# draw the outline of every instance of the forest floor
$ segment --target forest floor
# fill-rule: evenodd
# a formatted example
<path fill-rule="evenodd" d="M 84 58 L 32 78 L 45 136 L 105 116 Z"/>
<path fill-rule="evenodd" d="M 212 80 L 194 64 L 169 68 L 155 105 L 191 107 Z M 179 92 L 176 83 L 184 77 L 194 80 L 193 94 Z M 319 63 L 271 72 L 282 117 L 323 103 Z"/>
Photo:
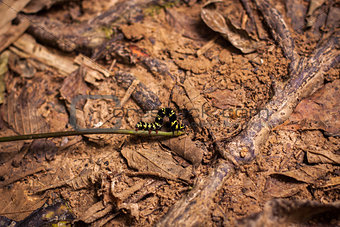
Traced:
<path fill-rule="evenodd" d="M 32 32 L 25 33 L 9 47 L 8 72 L 4 74 L 3 83 L 6 88 L 1 106 L 0 136 L 44 132 L 63 131 L 72 129 L 70 122 L 72 115 L 77 118 L 76 123 L 83 128 L 109 128 L 134 129 L 138 121 L 153 122 L 160 107 L 170 107 L 176 112 L 178 121 L 186 125 L 185 134 L 177 138 L 141 137 L 126 135 L 89 135 L 0 143 L 0 215 L 19 222 L 44 204 L 53 204 L 57 199 L 65 202 L 80 223 L 91 223 L 95 226 L 127 225 L 148 226 L 158 223 L 174 204 L 189 193 L 200 179 L 207 177 L 222 158 L 215 146 L 217 142 L 227 143 L 246 128 L 248 123 L 274 96 L 276 90 L 289 79 L 289 63 L 281 48 L 276 44 L 261 18 L 251 25 L 239 1 L 224 1 L 223 11 L 228 13 L 231 22 L 246 31 L 256 45 L 255 50 L 247 53 L 210 28 L 201 18 L 202 8 L 207 1 L 164 1 L 149 5 L 136 12 L 125 12 L 110 28 L 102 27 L 109 37 L 123 36 L 117 41 L 94 48 L 91 54 L 80 49 L 68 52 L 35 38 Z M 339 200 L 340 165 L 340 86 L 339 65 L 324 74 L 323 85 L 311 95 L 300 101 L 291 116 L 282 124 L 272 130 L 255 159 L 245 164 L 228 178 L 215 196 L 203 223 L 213 226 L 236 225 L 239 220 L 263 211 L 267 202 L 279 198 L 291 201 L 315 201 L 324 204 L 332 204 Z M 62 2 L 48 9 L 38 11 L 35 15 L 71 25 L 84 23 L 110 9 L 117 1 L 99 1 L 87 0 Z M 294 16 L 286 1 L 271 1 L 289 26 L 299 56 L 309 56 L 324 37 L 331 33 L 324 18 L 323 30 L 314 26 L 304 30 Z M 314 14 L 316 23 L 334 11 L 339 12 L 339 1 L 325 1 Z M 72 64 L 63 68 L 59 60 L 41 61 L 42 55 L 38 57 L 26 50 L 31 44 L 33 50 L 44 48 L 50 56 L 57 56 Z M 303 21 L 309 6 L 307 1 L 297 1 L 295 10 L 304 11 Z M 133 75 L 134 81 L 126 85 L 126 75 Z M 87 64 L 85 55 L 97 64 L 91 67 Z M 138 98 L 146 93 L 151 101 Z M 81 52 L 81 64 L 74 61 Z M 77 95 L 83 95 L 83 99 L 74 101 Z M 66 29 L 52 32 L 66 33 Z M 65 73 L 73 67 L 73 73 Z M 94 34 L 92 39 L 101 39 Z M 118 72 L 123 76 L 112 76 Z"/>

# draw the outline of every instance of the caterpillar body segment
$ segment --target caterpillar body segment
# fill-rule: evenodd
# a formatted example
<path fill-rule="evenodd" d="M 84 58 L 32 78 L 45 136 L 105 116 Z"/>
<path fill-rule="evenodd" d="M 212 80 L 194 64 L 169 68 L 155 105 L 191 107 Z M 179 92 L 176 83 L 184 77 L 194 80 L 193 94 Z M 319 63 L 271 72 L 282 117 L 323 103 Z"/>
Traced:
<path fill-rule="evenodd" d="M 157 132 L 163 125 L 164 121 L 164 117 L 168 117 L 169 119 L 170 127 L 173 132 L 176 131 L 180 131 L 185 129 L 185 125 L 181 124 L 177 119 L 177 117 L 175 111 L 170 108 L 163 108 L 158 111 L 158 112 L 154 123 L 148 123 L 141 121 L 137 123 L 135 127 L 137 131 L 138 130 L 144 130 L 155 131 Z"/>

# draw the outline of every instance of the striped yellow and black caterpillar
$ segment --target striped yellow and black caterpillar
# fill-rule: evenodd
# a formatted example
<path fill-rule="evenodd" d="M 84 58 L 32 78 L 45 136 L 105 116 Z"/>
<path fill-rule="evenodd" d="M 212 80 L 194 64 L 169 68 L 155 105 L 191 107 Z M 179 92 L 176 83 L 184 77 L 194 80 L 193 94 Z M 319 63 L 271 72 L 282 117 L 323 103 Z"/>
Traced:
<path fill-rule="evenodd" d="M 143 130 L 156 131 L 160 129 L 163 125 L 163 120 L 165 116 L 169 118 L 170 126 L 171 130 L 174 131 L 180 131 L 185 129 L 185 126 L 178 121 L 177 118 L 175 111 L 170 108 L 163 108 L 159 110 L 154 123 L 148 123 L 141 121 L 137 123 L 135 127 L 137 131 L 138 130 Z"/>

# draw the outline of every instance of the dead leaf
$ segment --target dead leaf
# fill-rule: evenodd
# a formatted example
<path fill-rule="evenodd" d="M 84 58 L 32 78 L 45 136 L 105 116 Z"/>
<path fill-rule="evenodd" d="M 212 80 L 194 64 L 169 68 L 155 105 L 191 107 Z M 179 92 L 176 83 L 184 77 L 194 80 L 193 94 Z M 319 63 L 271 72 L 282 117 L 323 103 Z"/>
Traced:
<path fill-rule="evenodd" d="M 128 148 L 124 148 L 121 152 L 126 159 L 130 167 L 138 170 L 141 172 L 145 172 L 169 179 L 175 180 L 180 179 L 185 181 L 189 181 L 191 176 L 191 172 L 190 168 L 184 168 L 175 162 L 171 154 L 164 152 L 160 151 L 156 151 L 149 149 L 142 149 L 134 151 Z"/>
<path fill-rule="evenodd" d="M 287 11 L 287 15 L 290 19 L 291 17 L 291 23 L 294 30 L 299 33 L 303 33 L 303 30 L 305 26 L 305 19 L 307 8 L 307 6 L 305 5 L 303 0 L 289 0 L 285 2 L 285 6 Z"/>
<path fill-rule="evenodd" d="M 265 195 L 271 198 L 273 197 L 276 198 L 287 198 L 296 195 L 296 194 L 302 192 L 300 191 L 306 190 L 307 184 L 303 183 L 298 183 L 282 181 L 271 177 L 266 180 L 264 195 Z"/>
<path fill-rule="evenodd" d="M 293 130 L 309 130 L 320 129 L 325 131 L 328 135 L 335 136 L 340 136 L 340 113 L 339 109 L 340 103 L 340 80 L 336 80 L 331 83 L 326 84 L 325 86 L 316 92 L 311 96 L 301 101 L 297 106 L 293 113 L 290 117 L 283 125 L 279 126 L 280 129 Z"/>
<path fill-rule="evenodd" d="M 27 78 L 33 78 L 36 73 L 37 70 L 36 69 L 28 60 L 29 59 L 20 59 L 19 56 L 11 52 L 10 56 L 9 57 L 9 68 L 13 71 L 15 72 L 22 77 Z"/>
<path fill-rule="evenodd" d="M 315 184 L 318 179 L 325 176 L 328 172 L 332 171 L 332 169 L 325 167 L 327 166 L 321 165 L 317 165 L 319 166 L 303 166 L 297 169 L 289 171 L 283 172 L 278 172 L 270 173 L 271 176 L 279 175 L 284 176 L 292 178 L 298 181 L 303 182 L 310 184 Z"/>
<path fill-rule="evenodd" d="M 25 146 L 17 155 L 13 157 L 13 159 L 0 166 L 0 175 L 4 180 L 0 182 L 0 188 L 19 180 L 25 177 L 36 173 L 45 170 L 47 161 L 53 160 L 58 149 L 54 143 L 48 140 L 40 139 L 38 140 L 34 140 L 30 146 Z"/>
<path fill-rule="evenodd" d="M 241 89 L 234 90 L 232 91 L 227 89 L 223 90 L 218 90 L 208 94 L 209 95 L 207 96 L 212 98 L 212 105 L 218 108 L 223 109 L 228 109 L 232 107 L 242 107 L 243 105 L 244 100 L 246 100 L 246 93 L 244 89 L 240 88 Z"/>
<path fill-rule="evenodd" d="M 41 115 L 39 115 L 38 110 L 45 102 L 45 99 L 48 85 L 46 81 L 40 78 L 36 78 L 25 85 L 21 90 L 20 94 L 16 95 L 14 91 L 9 95 L 7 99 L 7 103 L 2 107 L 2 114 L 3 118 L 17 133 L 22 134 L 28 134 L 32 133 L 45 132 L 49 131 L 49 126 Z"/>
<path fill-rule="evenodd" d="M 77 95 L 86 95 L 89 88 L 86 84 L 83 79 L 83 75 L 85 74 L 84 70 L 82 70 L 83 68 L 80 69 L 76 71 L 75 71 L 65 79 L 61 88 L 60 89 L 60 93 L 62 97 L 70 103 L 72 103 L 72 102 Z"/>
<path fill-rule="evenodd" d="M 207 115 L 205 112 L 207 107 L 208 108 L 209 108 L 208 103 L 209 103 L 200 93 L 195 87 L 190 79 L 186 79 L 183 84 L 183 87 L 177 86 L 174 87 L 172 93 L 172 100 L 179 106 L 184 108 L 188 110 L 190 114 L 193 118 L 195 122 L 198 126 L 202 127 L 207 125 Z"/>
<path fill-rule="evenodd" d="M 339 155 L 328 150 L 320 149 L 321 150 L 317 149 L 318 150 L 307 150 L 307 157 L 308 163 L 313 164 L 317 163 L 332 164 L 340 164 L 340 155 Z"/>
<path fill-rule="evenodd" d="M 185 159 L 185 160 L 189 161 L 194 165 L 200 164 L 202 160 L 203 156 L 203 150 L 197 147 L 195 143 L 187 136 L 181 136 L 183 137 L 173 138 L 161 141 L 162 144 L 168 147 L 174 152 Z"/>
<path fill-rule="evenodd" d="M 232 22 L 228 19 L 228 15 L 226 15 L 226 19 L 217 9 L 212 7 L 216 4 L 212 2 L 208 2 L 201 10 L 201 17 L 205 24 L 213 30 L 219 33 L 226 39 L 235 47 L 240 50 L 244 53 L 250 53 L 255 51 L 259 47 L 258 43 L 249 36 L 246 31 L 240 28 L 235 27 Z"/>
<path fill-rule="evenodd" d="M 327 28 L 325 29 L 330 30 L 327 32 L 331 32 L 338 28 L 340 23 L 340 7 L 335 4 L 330 8 L 328 15 L 327 16 L 327 25 L 326 23 Z"/>
<path fill-rule="evenodd" d="M 193 8 L 190 10 L 185 9 L 185 8 L 180 11 L 182 9 L 178 8 L 167 8 L 166 11 L 166 19 L 169 24 L 177 33 L 182 34 L 184 37 L 188 37 L 194 40 L 204 40 L 206 34 L 202 34 L 202 27 L 200 26 L 202 22 L 199 17 L 199 12 L 196 11 L 198 10 L 193 10 Z"/>
<path fill-rule="evenodd" d="M 318 185 L 317 186 L 317 187 L 322 188 L 326 191 L 327 190 L 332 190 L 338 188 L 340 188 L 340 176 L 338 176 L 332 177 L 331 175 L 327 181 L 323 182 Z"/>

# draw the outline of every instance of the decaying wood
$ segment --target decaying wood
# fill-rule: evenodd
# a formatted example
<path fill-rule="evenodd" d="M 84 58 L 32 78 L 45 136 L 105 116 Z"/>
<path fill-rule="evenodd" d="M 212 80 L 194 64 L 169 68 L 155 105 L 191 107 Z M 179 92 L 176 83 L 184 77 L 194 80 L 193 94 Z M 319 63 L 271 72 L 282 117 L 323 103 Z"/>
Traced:
<path fill-rule="evenodd" d="M 22 35 L 13 45 L 17 48 L 11 47 L 10 49 L 15 53 L 22 57 L 30 58 L 35 59 L 49 66 L 56 67 L 57 71 L 63 75 L 68 75 L 74 71 L 78 68 L 71 59 L 61 53 L 53 52 L 47 48 L 37 43 L 34 38 L 27 34 Z"/>
<path fill-rule="evenodd" d="M 47 9 L 45 10 L 49 9 L 55 4 L 63 2 L 66 2 L 66 0 L 31 0 L 22 11 L 25 13 L 29 14 L 32 13 L 36 13 L 40 11 L 40 10 Z"/>
<path fill-rule="evenodd" d="M 17 17 L 18 12 L 19 12 L 31 1 L 29 0 L 10 0 L 6 1 L 1 1 L 0 8 L 0 14 L 2 19 L 0 21 L 0 28 L 2 28 L 7 24 Z"/>
<path fill-rule="evenodd" d="M 73 25 L 68 25 L 53 19 L 32 15 L 19 15 L 20 17 L 27 17 L 32 22 L 29 31 L 37 40 L 60 49 L 66 52 L 78 51 L 89 54 L 97 47 L 101 46 L 106 41 L 110 39 L 110 34 L 106 33 L 112 30 L 111 25 L 115 23 L 118 24 L 124 22 L 119 20 L 128 20 L 133 21 L 133 18 L 142 13 L 141 8 L 146 6 L 151 0 L 144 0 L 142 1 L 122 1 L 113 6 L 113 7 L 92 20 L 84 23 Z"/>
<path fill-rule="evenodd" d="M 294 108 L 302 98 L 307 96 L 319 88 L 323 81 L 323 74 L 340 62 L 339 43 L 339 33 L 335 33 L 327 40 L 320 45 L 309 58 L 299 61 L 300 58 L 294 49 L 294 43 L 282 17 L 266 0 L 256 0 L 259 9 L 264 16 L 266 22 L 270 27 L 275 40 L 283 50 L 287 58 L 291 60 L 290 71 L 290 79 L 282 90 L 277 93 L 264 109 L 254 116 L 245 130 L 222 149 L 220 149 L 220 154 L 226 159 L 232 162 L 237 161 L 237 164 L 243 164 L 254 159 L 268 137 L 271 130 L 276 126 L 284 122 L 292 112 Z M 205 180 L 201 180 L 194 188 L 187 197 L 183 198 L 173 206 L 166 216 L 159 222 L 157 226 L 205 225 L 206 218 L 209 213 L 208 205 L 211 204 L 216 192 L 221 188 L 224 181 L 229 177 L 233 167 L 225 162 L 221 162 L 209 176 Z"/>
<path fill-rule="evenodd" d="M 209 214 L 210 207 L 213 203 L 213 199 L 216 193 L 222 188 L 223 184 L 233 173 L 233 166 L 223 161 L 205 178 L 199 179 L 193 190 L 189 192 L 189 194 L 183 198 L 173 206 L 167 214 L 156 226 L 203 226 L 208 225 L 208 220 L 204 218 Z"/>
<path fill-rule="evenodd" d="M 132 93 L 132 97 L 136 102 L 144 111 L 157 109 L 160 107 L 161 103 L 159 99 L 155 93 L 154 93 L 149 89 L 142 83 L 141 82 L 137 84 L 135 89 Z M 137 78 L 133 75 L 129 73 L 119 71 L 115 73 L 115 78 L 119 86 L 123 87 L 124 89 L 128 89 Z"/>
<path fill-rule="evenodd" d="M 292 38 L 287 25 L 277 10 L 273 7 L 265 0 L 255 0 L 255 2 L 262 14 L 268 27 L 269 27 L 273 37 L 278 44 L 281 48 L 286 58 L 291 61 L 290 67 L 290 71 L 296 70 L 296 64 L 298 63 L 299 57 L 294 48 L 294 42 Z"/>
<path fill-rule="evenodd" d="M 17 25 L 13 25 L 9 22 L 8 24 L 3 26 L 0 30 L 0 53 L 22 35 L 29 26 L 29 21 L 24 18 L 22 21 L 21 19 Z"/>

